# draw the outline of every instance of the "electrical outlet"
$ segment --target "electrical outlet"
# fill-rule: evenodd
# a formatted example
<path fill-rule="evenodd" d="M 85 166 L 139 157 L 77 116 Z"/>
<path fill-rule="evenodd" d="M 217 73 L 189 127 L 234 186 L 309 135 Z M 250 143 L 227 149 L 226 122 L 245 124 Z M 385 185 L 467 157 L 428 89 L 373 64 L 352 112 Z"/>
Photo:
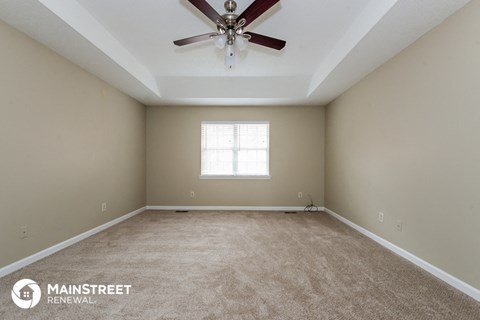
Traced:
<path fill-rule="evenodd" d="M 193 191 L 190 192 L 190 197 L 193 198 L 195 198 L 195 192 Z"/>
<path fill-rule="evenodd" d="M 381 223 L 385 222 L 384 221 L 384 213 L 380 212 L 378 214 L 378 221 Z"/>
<path fill-rule="evenodd" d="M 20 227 L 20 239 L 23 239 L 28 238 L 28 226 L 24 226 Z"/>
<path fill-rule="evenodd" d="M 397 220 L 397 221 L 395 225 L 395 230 L 399 232 L 402 232 L 403 228 L 403 224 L 401 220 Z"/>
<path fill-rule="evenodd" d="M 298 192 L 298 197 L 299 199 L 303 198 L 303 193 L 302 192 Z"/>
<path fill-rule="evenodd" d="M 107 211 L 107 203 L 102 203 L 101 207 L 101 211 L 103 212 Z"/>

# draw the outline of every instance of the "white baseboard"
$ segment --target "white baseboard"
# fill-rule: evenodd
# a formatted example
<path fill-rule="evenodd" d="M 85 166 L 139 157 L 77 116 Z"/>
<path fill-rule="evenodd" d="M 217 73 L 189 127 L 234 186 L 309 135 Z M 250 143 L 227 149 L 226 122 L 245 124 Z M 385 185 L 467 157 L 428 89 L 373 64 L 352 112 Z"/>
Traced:
<path fill-rule="evenodd" d="M 468 284 L 420 258 L 382 238 L 359 226 L 347 219 L 327 208 L 323 209 L 330 215 L 375 241 L 381 245 L 397 254 L 413 263 L 446 283 L 468 295 L 474 299 L 480 302 L 480 290 Z"/>
<path fill-rule="evenodd" d="M 76 243 L 134 216 L 146 210 L 170 210 L 213 211 L 303 211 L 304 207 L 264 207 L 242 206 L 146 206 L 83 233 L 11 264 L 0 269 L 0 277 L 7 275 Z M 442 270 L 403 249 L 359 226 L 329 209 L 322 207 L 318 207 L 319 211 L 323 211 L 375 241 L 381 245 L 406 259 L 430 273 L 443 281 L 461 291 L 476 300 L 480 302 L 480 290 L 470 285 Z"/>
<path fill-rule="evenodd" d="M 16 271 L 24 267 L 48 256 L 72 245 L 91 236 L 115 225 L 140 213 L 146 210 L 146 207 L 143 207 L 104 224 L 94 228 L 81 234 L 50 247 L 25 258 L 4 267 L 0 269 L 0 278 L 11 273 Z"/>
<path fill-rule="evenodd" d="M 194 211 L 304 211 L 304 207 L 278 207 L 256 206 L 146 206 L 147 210 L 156 210 L 173 211 L 177 210 Z M 325 209 L 319 206 L 318 211 L 322 211 Z"/>

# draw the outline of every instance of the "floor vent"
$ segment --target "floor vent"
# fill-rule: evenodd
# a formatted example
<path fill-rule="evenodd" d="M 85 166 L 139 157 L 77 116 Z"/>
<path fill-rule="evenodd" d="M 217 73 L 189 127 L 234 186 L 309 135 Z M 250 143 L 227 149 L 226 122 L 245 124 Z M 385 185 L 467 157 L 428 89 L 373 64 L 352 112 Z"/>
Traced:
<path fill-rule="evenodd" d="M 297 212 L 295 211 L 286 211 L 283 213 L 288 214 L 297 214 Z"/>
<path fill-rule="evenodd" d="M 190 211 L 186 210 L 177 210 L 174 212 L 179 213 L 187 213 Z"/>

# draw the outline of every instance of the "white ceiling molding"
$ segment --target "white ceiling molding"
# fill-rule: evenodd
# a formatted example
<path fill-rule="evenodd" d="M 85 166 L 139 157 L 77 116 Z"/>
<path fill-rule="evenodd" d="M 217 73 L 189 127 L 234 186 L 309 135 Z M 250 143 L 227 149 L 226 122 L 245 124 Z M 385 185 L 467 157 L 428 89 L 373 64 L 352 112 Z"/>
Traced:
<path fill-rule="evenodd" d="M 333 49 L 330 53 L 320 64 L 320 65 L 313 74 L 310 86 L 308 92 L 308 96 L 317 89 L 328 76 L 341 62 L 361 41 L 374 27 L 392 8 L 399 0 L 385 0 L 379 1 L 375 0 L 371 0 L 351 25 L 350 27 L 344 35 L 335 45 Z"/>
<path fill-rule="evenodd" d="M 88 40 L 111 59 L 128 72 L 156 95 L 160 97 L 158 87 L 152 74 L 134 57 L 87 11 L 75 0 L 37 0 L 55 14 L 83 37 Z"/>
<path fill-rule="evenodd" d="M 153 105 L 325 105 L 465 5 L 468 0 L 303 0 L 301 6 L 297 0 L 282 0 L 246 29 L 288 41 L 282 52 L 251 44 L 240 56 L 235 70 L 225 70 L 222 53 L 209 41 L 180 48 L 173 45 L 173 40 L 214 31 L 216 27 L 186 0 L 165 1 L 153 0 L 1 0 L 0 5 L 0 19 L 9 24 L 144 104 Z M 224 0 L 207 0 L 221 15 Z M 238 13 L 243 11 L 253 0 L 238 0 Z"/>
<path fill-rule="evenodd" d="M 471 0 L 401 0 L 391 9 L 332 72 L 328 76 L 316 90 L 309 95 L 310 100 L 323 105 L 329 103 L 349 88 L 400 52 L 468 3 Z M 425 14 L 427 7 L 429 14 Z"/>
<path fill-rule="evenodd" d="M 151 89 L 146 86 L 122 66 L 117 63 L 108 55 L 92 44 L 90 40 L 84 37 L 38 0 L 1 0 L 0 5 L 0 19 L 26 34 L 76 64 L 107 82 L 137 100 L 147 104 L 155 104 L 159 101 L 158 86 L 155 86 Z M 151 77 L 147 77 L 146 83 L 150 82 L 149 86 L 152 86 Z M 61 0 L 53 2 L 59 5 L 65 3 Z"/>

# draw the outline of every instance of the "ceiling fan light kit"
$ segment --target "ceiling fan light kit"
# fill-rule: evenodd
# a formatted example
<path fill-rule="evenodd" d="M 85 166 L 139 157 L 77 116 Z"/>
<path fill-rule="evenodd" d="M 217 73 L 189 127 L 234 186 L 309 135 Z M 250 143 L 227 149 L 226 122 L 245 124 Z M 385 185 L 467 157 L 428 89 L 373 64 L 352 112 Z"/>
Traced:
<path fill-rule="evenodd" d="M 248 42 L 278 50 L 282 50 L 286 43 L 285 41 L 254 33 L 250 32 L 245 32 L 243 29 L 278 2 L 280 0 L 256 0 L 240 15 L 235 14 L 237 3 L 232 0 L 225 1 L 224 7 L 227 12 L 223 15 L 218 14 L 205 0 L 187 0 L 192 4 L 217 25 L 217 32 L 210 33 L 174 41 L 174 45 L 182 46 L 210 39 L 213 39 L 216 46 L 221 49 L 225 49 L 225 65 L 228 69 L 232 69 L 236 63 L 236 50 L 245 50 Z"/>

